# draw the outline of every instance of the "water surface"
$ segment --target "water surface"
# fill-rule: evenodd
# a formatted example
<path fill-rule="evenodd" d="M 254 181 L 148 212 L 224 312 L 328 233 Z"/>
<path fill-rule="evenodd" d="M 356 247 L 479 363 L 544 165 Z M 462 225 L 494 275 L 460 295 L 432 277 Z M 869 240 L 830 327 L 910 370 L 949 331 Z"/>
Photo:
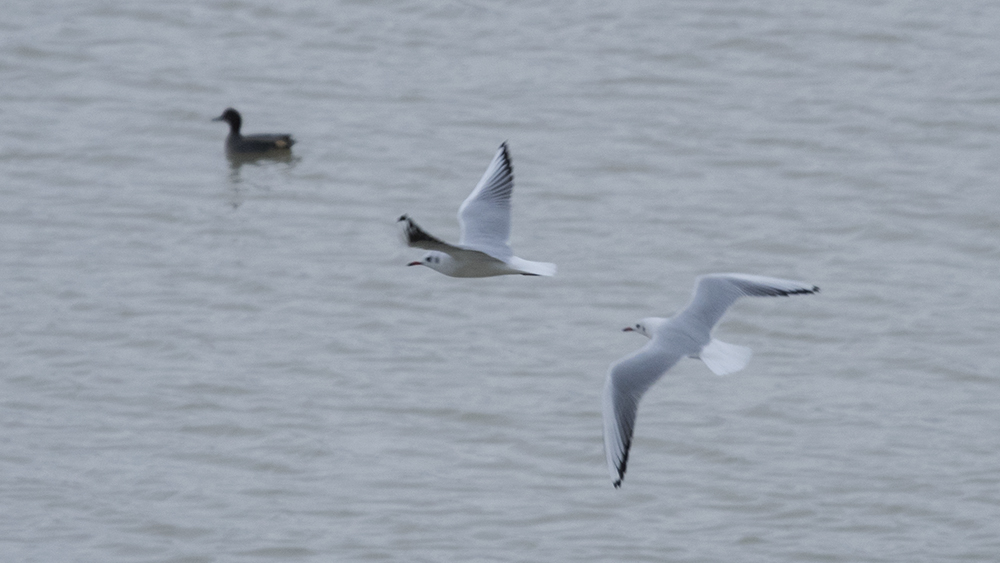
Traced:
<path fill-rule="evenodd" d="M 1000 113 L 1000 8 L 989 2 L 837 2 L 820 5 L 780 2 L 483 3 L 344 2 L 288 5 L 251 0 L 217 3 L 13 3 L 0 24 L 0 446 L 0 551 L 17 561 L 689 561 L 994 561 L 1000 549 L 1000 363 L 997 359 Z M 719 379 L 694 360 L 680 364 L 643 399 L 625 486 L 615 491 L 606 472 L 601 442 L 600 395 L 607 366 L 644 342 L 618 330 L 643 316 L 669 314 L 684 304 L 697 274 L 736 271 L 800 279 L 822 286 L 819 296 L 741 302 L 731 310 L 717 335 L 757 353 L 745 372 Z M 522 258 L 559 264 L 557 277 L 454 280 L 404 263 L 420 255 L 401 246 L 393 221 L 405 211 L 440 238 L 457 240 L 456 211 L 504 139 L 510 143 L 516 180 L 512 245 Z M 230 165 L 223 156 L 224 126 L 208 121 L 229 105 L 243 111 L 246 132 L 293 132 L 298 141 L 291 161 Z"/>

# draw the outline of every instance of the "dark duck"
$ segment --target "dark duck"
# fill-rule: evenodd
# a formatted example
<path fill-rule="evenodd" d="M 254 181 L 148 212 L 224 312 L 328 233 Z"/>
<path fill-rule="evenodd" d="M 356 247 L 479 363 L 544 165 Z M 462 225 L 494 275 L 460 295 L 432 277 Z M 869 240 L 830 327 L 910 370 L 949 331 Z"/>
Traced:
<path fill-rule="evenodd" d="M 239 112 L 232 108 L 228 108 L 218 117 L 212 121 L 226 121 L 230 127 L 230 132 L 226 140 L 226 150 L 228 154 L 245 155 L 276 153 L 287 153 L 295 141 L 290 134 L 265 134 L 241 135 L 242 118 Z"/>

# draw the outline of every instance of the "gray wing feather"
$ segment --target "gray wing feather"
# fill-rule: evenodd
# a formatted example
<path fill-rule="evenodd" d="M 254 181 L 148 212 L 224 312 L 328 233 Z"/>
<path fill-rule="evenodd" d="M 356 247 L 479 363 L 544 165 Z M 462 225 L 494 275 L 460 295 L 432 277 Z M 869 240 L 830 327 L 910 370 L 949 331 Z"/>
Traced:
<path fill-rule="evenodd" d="M 698 278 L 692 299 L 687 306 L 678 316 L 686 322 L 697 324 L 704 330 L 711 331 L 727 310 L 738 298 L 745 296 L 785 296 L 818 292 L 819 288 L 813 285 L 791 280 L 744 274 L 710 274 Z"/>
<path fill-rule="evenodd" d="M 662 350 L 654 347 L 652 341 L 637 352 L 618 361 L 610 368 L 603 395 L 604 442 L 609 473 L 616 488 L 620 486 L 626 470 L 639 401 L 648 388 L 681 359 L 681 354 Z"/>
<path fill-rule="evenodd" d="M 500 260 L 505 260 L 514 255 L 509 245 L 511 222 L 511 197 L 514 185 L 512 166 L 505 141 L 501 146 L 474 190 L 461 205 L 458 214 L 461 230 L 459 245 L 484 252 Z"/>

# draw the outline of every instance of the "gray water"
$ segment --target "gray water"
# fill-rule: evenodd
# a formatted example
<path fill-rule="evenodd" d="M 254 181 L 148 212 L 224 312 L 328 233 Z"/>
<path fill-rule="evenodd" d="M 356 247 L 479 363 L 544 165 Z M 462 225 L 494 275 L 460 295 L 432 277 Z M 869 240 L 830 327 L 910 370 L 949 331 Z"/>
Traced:
<path fill-rule="evenodd" d="M 1000 552 L 1000 363 L 997 352 L 1000 258 L 1000 4 L 991 1 L 525 2 L 56 2 L 15 0 L 4 5 L 0 26 L 0 555 L 3 561 L 197 562 L 270 561 L 529 562 L 634 561 L 889 562 L 996 561 Z M 746 371 L 720 379 L 695 360 L 680 363 L 644 397 L 624 488 L 612 489 L 602 451 L 600 395 L 608 366 L 645 342 L 619 329 L 648 315 L 667 315 L 686 302 L 696 275 L 722 271 L 746 272 L 815 282 L 821 294 L 787 299 L 746 299 L 732 308 L 716 334 L 756 352 Z M 504 139 L 510 144 L 516 178 L 512 243 L 519 256 L 560 265 L 555 278 L 453 279 L 405 264 L 421 254 L 400 244 L 394 220 L 404 212 L 445 240 L 458 240 L 457 210 Z M 208 121 L 230 104 L 243 112 L 246 132 L 293 132 L 295 159 L 230 165 L 223 154 L 224 125 Z"/>

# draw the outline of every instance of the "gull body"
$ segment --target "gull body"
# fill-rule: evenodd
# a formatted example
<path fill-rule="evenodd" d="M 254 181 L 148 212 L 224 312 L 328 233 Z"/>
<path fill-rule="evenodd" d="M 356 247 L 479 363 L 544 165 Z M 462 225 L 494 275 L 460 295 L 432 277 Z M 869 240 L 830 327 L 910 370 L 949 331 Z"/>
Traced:
<path fill-rule="evenodd" d="M 429 250 L 420 261 L 409 262 L 409 266 L 422 265 L 452 277 L 486 277 L 517 274 L 539 276 L 553 276 L 557 270 L 554 264 L 528 261 L 515 256 L 510 246 L 511 202 L 513 187 L 513 172 L 506 143 L 503 143 L 475 188 L 459 208 L 458 217 L 461 228 L 461 236 L 458 244 L 450 244 L 424 231 L 407 215 L 401 216 L 398 221 L 405 223 L 404 239 L 408 246 Z"/>
<path fill-rule="evenodd" d="M 698 277 L 692 299 L 686 307 L 672 318 L 647 317 L 622 330 L 641 333 L 651 339 L 644 347 L 612 365 L 607 376 L 603 396 L 604 442 L 608 468 L 614 486 L 618 489 L 625 474 L 639 400 L 647 390 L 681 359 L 688 357 L 700 359 L 717 375 L 724 375 L 741 370 L 747 365 L 752 354 L 749 348 L 726 343 L 712 338 L 711 331 L 732 303 L 742 296 L 785 296 L 818 292 L 819 288 L 813 285 L 789 280 L 744 274 L 712 274 Z"/>

